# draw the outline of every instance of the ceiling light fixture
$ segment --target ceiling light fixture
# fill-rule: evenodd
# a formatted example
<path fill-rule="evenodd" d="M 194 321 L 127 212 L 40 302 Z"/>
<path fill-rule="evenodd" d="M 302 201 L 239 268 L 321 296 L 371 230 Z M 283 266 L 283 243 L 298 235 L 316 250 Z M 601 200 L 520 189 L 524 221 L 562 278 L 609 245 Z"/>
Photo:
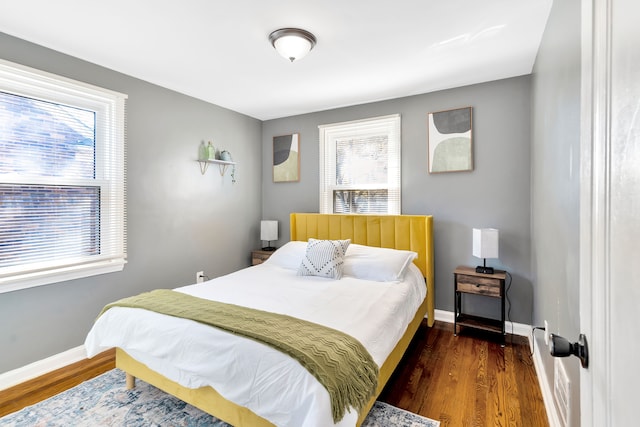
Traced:
<path fill-rule="evenodd" d="M 294 28 L 283 28 L 273 31 L 269 36 L 269 40 L 278 53 L 285 58 L 293 62 L 302 58 L 316 45 L 316 39 L 314 35 L 306 30 Z"/>

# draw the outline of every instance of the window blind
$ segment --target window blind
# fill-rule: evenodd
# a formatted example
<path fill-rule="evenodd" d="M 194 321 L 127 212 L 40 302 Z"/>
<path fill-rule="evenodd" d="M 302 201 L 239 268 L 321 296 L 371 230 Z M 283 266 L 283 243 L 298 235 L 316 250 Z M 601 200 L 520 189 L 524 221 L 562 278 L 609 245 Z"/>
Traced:
<path fill-rule="evenodd" d="M 319 126 L 320 166 L 320 213 L 356 213 L 401 214 L 401 127 L 400 114 Z"/>
<path fill-rule="evenodd" d="M 125 152 L 125 95 L 6 62 L 0 62 L 0 292 L 121 270 L 126 261 Z"/>

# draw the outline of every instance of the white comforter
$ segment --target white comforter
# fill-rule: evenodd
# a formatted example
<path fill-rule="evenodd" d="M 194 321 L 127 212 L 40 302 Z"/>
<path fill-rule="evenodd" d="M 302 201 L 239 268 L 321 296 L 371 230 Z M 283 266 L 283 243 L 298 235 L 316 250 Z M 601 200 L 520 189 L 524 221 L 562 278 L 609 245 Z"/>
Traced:
<path fill-rule="evenodd" d="M 294 359 L 266 345 L 188 320 L 175 318 L 144 310 L 117 307 L 109 310 L 97 320 L 85 341 L 87 355 L 91 357 L 108 348 L 119 347 L 153 370 L 188 388 L 211 386 L 227 399 L 249 409 L 278 426 L 333 426 L 329 395 L 325 388 Z M 358 339 L 366 348 L 380 367 L 403 334 L 426 294 L 425 282 L 418 269 L 412 265 L 403 282 L 372 282 L 345 276 L 340 280 L 297 276 L 295 271 L 267 264 L 262 264 L 202 283 L 175 289 L 191 295 L 293 316 L 340 330 Z M 359 415 L 352 409 L 337 425 L 354 426 Z"/>

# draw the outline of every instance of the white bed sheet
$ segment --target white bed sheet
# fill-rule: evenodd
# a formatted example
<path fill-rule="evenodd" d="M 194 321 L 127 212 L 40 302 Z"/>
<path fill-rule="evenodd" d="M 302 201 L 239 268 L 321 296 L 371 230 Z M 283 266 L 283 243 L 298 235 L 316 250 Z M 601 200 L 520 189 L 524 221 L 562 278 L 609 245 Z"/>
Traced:
<path fill-rule="evenodd" d="M 108 348 L 119 347 L 151 369 L 189 389 L 210 385 L 225 398 L 249 409 L 278 426 L 297 426 L 322 427 L 333 424 L 329 395 L 325 388 L 294 359 L 261 343 L 234 335 L 193 321 L 176 318 L 144 310 L 118 307 L 109 310 L 98 319 L 86 338 L 85 345 L 88 357 L 92 357 Z M 340 280 L 297 276 L 295 271 L 267 264 L 262 264 L 202 283 L 174 289 L 186 294 L 293 316 L 343 331 L 361 342 L 380 367 L 403 334 L 426 295 L 424 280 L 418 269 L 413 264 L 402 282 L 372 282 L 345 276 Z M 341 426 L 354 426 L 359 415 L 353 409 L 336 425 Z"/>

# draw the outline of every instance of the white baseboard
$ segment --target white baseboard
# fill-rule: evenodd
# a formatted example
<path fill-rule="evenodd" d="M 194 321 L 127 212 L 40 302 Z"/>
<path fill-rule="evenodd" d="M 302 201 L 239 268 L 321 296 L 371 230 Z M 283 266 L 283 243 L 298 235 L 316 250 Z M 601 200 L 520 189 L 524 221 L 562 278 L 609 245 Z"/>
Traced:
<path fill-rule="evenodd" d="M 506 332 L 515 335 L 528 337 L 530 341 L 532 326 L 513 322 L 506 321 L 505 326 Z M 454 323 L 454 313 L 449 311 L 440 310 L 436 309 L 434 315 L 435 320 L 444 322 L 449 323 Z"/>
<path fill-rule="evenodd" d="M 554 401 L 552 386 L 546 380 L 547 377 L 540 350 L 540 346 L 536 346 L 534 349 L 533 360 L 541 391 L 547 414 L 550 427 L 560 427 L 563 425 L 560 420 L 560 416 L 557 411 Z"/>
<path fill-rule="evenodd" d="M 440 321 L 448 323 L 454 323 L 454 314 L 453 312 L 435 309 L 434 317 L 436 321 Z"/>
<path fill-rule="evenodd" d="M 4 390 L 8 388 L 69 365 L 87 358 L 85 347 L 82 345 L 66 351 L 13 370 L 0 374 L 0 390 Z"/>

